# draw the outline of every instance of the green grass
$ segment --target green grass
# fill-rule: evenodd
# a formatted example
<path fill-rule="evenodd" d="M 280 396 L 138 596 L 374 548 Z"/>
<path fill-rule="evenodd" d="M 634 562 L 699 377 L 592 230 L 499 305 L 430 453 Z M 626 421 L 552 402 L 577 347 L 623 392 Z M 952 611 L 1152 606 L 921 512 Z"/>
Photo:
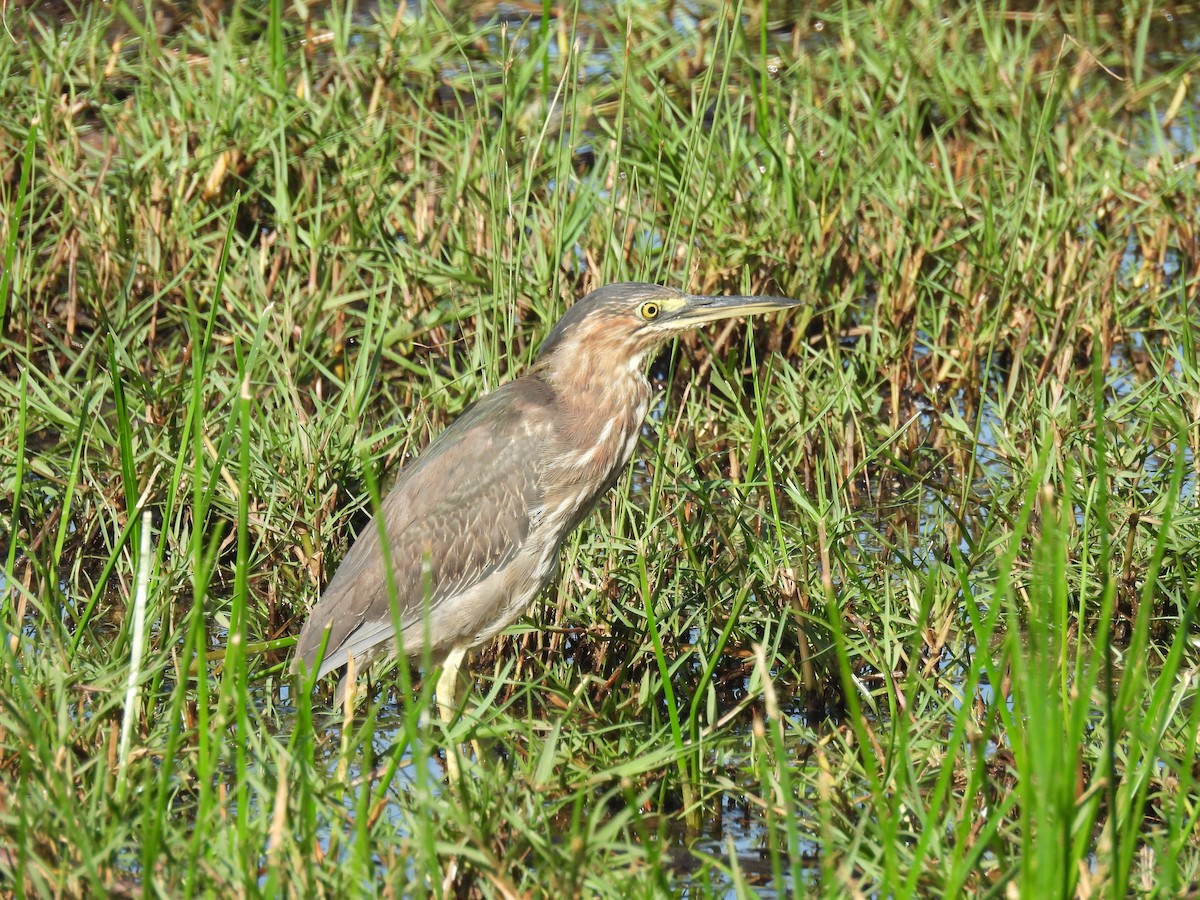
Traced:
<path fill-rule="evenodd" d="M 1196 13 L 1140 7 L 1020 12 L 883 3 L 822 8 L 625 5 L 614 12 L 544 5 L 527 21 L 489 19 L 462 5 L 370 14 L 344 5 L 234 4 L 222 16 L 186 15 L 173 26 L 120 3 L 49 25 L 8 10 L 16 41 L 0 41 L 0 637 L 0 890 L 22 895 L 144 893 L 170 895 L 750 896 L 763 887 L 785 896 L 1179 896 L 1200 883 L 1198 650 L 1200 430 L 1197 281 Z M 586 289 L 618 279 L 649 279 L 701 291 L 759 291 L 805 298 L 801 311 L 684 338 L 651 369 L 664 393 L 630 473 L 564 548 L 562 574 L 530 616 L 474 660 L 476 708 L 448 727 L 431 715 L 432 682 L 405 668 L 376 671 L 370 703 L 344 723 L 325 684 L 310 696 L 289 674 L 290 646 L 303 618 L 393 473 L 480 393 L 523 370 L 557 316 Z M 442 784 L 441 750 L 474 737 L 485 747 L 458 793 Z"/>

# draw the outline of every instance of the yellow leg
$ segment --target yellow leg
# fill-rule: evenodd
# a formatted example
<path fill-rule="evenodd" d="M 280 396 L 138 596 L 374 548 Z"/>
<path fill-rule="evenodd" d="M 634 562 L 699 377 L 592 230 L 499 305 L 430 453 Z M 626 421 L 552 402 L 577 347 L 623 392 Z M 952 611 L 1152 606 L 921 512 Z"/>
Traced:
<path fill-rule="evenodd" d="M 453 723 L 457 711 L 456 698 L 460 668 L 466 654 L 466 648 L 454 648 L 443 662 L 441 674 L 436 685 L 436 698 L 441 719 L 448 726 Z M 458 746 L 452 742 L 445 748 L 447 777 L 451 784 L 457 784 L 461 778 L 458 756 Z"/>

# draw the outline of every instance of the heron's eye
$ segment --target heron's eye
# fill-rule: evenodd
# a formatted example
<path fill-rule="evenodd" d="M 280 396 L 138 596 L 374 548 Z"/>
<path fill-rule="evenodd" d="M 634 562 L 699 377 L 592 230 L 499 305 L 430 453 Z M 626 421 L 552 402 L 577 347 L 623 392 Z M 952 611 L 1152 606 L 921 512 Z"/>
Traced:
<path fill-rule="evenodd" d="M 658 317 L 660 310 L 659 303 L 651 301 L 643 304 L 640 310 L 641 316 L 646 320 L 653 320 Z"/>

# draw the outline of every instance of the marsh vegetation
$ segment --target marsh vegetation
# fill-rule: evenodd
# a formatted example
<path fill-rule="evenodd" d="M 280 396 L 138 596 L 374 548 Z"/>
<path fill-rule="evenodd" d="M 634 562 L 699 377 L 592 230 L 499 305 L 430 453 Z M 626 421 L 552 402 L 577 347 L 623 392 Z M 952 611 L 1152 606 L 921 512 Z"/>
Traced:
<path fill-rule="evenodd" d="M 71 11 L 0 5 L 0 393 L 0 890 L 24 895 L 567 896 L 1195 896 L 1200 878 L 1198 665 L 1200 422 L 1196 8 L 902 4 L 297 4 L 272 3 L 95 4 Z M 528 617 L 474 661 L 476 710 L 448 727 L 429 714 L 433 684 L 417 671 L 377 671 L 369 703 L 347 720 L 329 705 L 333 685 L 299 693 L 287 666 L 298 627 L 392 474 L 476 397 L 526 367 L 552 323 L 585 290 L 615 280 L 655 281 L 704 292 L 764 292 L 806 299 L 795 314 L 712 328 L 674 344 L 651 368 L 661 393 L 630 471 L 564 549 L 561 575 Z M 439 748 L 474 737 L 483 749 L 460 792 L 443 786 Z"/>

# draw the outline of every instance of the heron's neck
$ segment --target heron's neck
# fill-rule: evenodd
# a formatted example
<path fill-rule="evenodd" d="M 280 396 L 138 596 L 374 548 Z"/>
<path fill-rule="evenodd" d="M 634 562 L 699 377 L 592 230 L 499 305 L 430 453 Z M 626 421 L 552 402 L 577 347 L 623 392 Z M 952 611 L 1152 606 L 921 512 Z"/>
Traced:
<path fill-rule="evenodd" d="M 559 411 L 559 439 L 561 446 L 589 472 L 588 476 L 607 482 L 615 470 L 623 469 L 632 454 L 647 413 L 651 390 L 644 373 L 644 354 L 627 356 L 625 362 L 613 367 L 611 360 L 620 357 L 591 342 L 585 345 L 581 341 L 539 367 L 539 375 L 553 389 Z"/>

